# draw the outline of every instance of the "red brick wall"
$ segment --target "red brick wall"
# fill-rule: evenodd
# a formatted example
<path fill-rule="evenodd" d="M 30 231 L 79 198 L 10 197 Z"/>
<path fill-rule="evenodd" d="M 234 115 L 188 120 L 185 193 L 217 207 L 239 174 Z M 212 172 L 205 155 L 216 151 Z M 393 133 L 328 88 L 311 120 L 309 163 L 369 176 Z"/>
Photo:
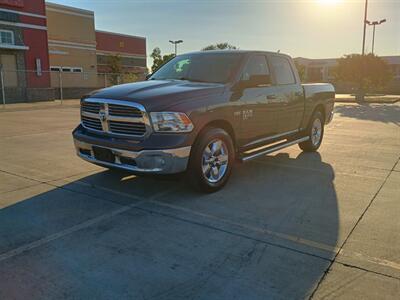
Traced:
<path fill-rule="evenodd" d="M 99 32 L 97 30 L 96 34 L 97 50 L 101 51 L 105 51 L 118 52 L 132 54 L 141 55 L 146 56 L 146 41 L 144 38 L 134 37 L 127 36 L 109 33 Z"/>
<path fill-rule="evenodd" d="M 42 30 L 30 29 L 24 29 L 23 31 L 24 41 L 25 45 L 29 47 L 29 49 L 25 54 L 25 64 L 27 70 L 36 70 L 36 59 L 40 57 L 41 63 L 41 69 L 44 71 L 48 71 L 49 69 L 48 41 L 47 36 L 47 31 Z M 28 87 L 50 87 L 50 77 L 48 72 L 47 72 L 43 72 L 41 76 L 39 76 L 34 72 L 29 72 L 27 77 L 27 81 Z"/>
<path fill-rule="evenodd" d="M 10 9 L 36 14 L 45 15 L 45 1 L 43 0 L 0 0 L 0 7 Z"/>
<path fill-rule="evenodd" d="M 50 77 L 48 72 L 43 72 L 41 76 L 32 71 L 36 70 L 36 60 L 38 57 L 41 61 L 41 67 L 42 71 L 49 71 L 49 62 L 48 45 L 47 30 L 44 28 L 39 29 L 29 28 L 23 26 L 21 27 L 23 35 L 24 45 L 29 47 L 29 50 L 24 51 L 25 61 L 25 69 L 29 71 L 27 74 L 27 88 L 41 88 L 50 87 Z M 45 0 L 0 0 L 0 7 L 11 10 L 34 14 L 45 16 Z M 19 23 L 47 27 L 46 20 L 47 19 L 34 16 L 19 15 Z"/>

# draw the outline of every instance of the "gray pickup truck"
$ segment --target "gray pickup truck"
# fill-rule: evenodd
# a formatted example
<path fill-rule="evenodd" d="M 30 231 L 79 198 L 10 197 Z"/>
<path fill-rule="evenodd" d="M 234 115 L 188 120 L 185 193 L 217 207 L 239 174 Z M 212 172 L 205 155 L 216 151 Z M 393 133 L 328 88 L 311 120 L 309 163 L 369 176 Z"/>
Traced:
<path fill-rule="evenodd" d="M 189 53 L 177 56 L 163 66 L 145 81 L 114 86 L 97 91 L 81 99 L 81 123 L 73 132 L 77 154 L 85 160 L 105 167 L 123 169 L 138 174 L 169 174 L 187 172 L 187 178 L 197 187 L 206 192 L 214 192 L 225 185 L 231 173 L 235 160 L 244 162 L 298 143 L 302 151 L 315 151 L 320 147 L 324 132 L 324 125 L 332 121 L 335 93 L 332 84 L 302 84 L 292 59 L 287 55 L 272 52 L 256 51 L 224 50 Z"/>

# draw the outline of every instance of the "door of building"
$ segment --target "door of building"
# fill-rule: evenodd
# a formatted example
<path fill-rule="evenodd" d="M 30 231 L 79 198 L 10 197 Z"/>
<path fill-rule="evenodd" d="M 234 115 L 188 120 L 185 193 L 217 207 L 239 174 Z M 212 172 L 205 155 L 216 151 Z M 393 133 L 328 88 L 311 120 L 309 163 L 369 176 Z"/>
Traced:
<path fill-rule="evenodd" d="M 2 64 L 4 77 L 4 86 L 7 87 L 17 87 L 18 85 L 17 73 L 16 60 L 16 56 L 12 54 L 3 54 L 1 55 L 0 56 L 0 63 Z"/>

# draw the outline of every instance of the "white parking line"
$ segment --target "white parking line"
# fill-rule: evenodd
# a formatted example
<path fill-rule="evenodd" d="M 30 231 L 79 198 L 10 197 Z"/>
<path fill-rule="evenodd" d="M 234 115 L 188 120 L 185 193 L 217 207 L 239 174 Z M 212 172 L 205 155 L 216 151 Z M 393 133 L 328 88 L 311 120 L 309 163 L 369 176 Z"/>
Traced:
<path fill-rule="evenodd" d="M 66 229 L 50 235 L 38 240 L 26 244 L 4 253 L 0 255 L 0 262 L 2 261 L 18 255 L 29 250 L 36 248 L 63 237 L 78 231 L 89 227 L 95 224 L 121 214 L 135 207 L 140 205 L 145 202 L 165 195 L 171 192 L 177 188 L 176 186 L 167 189 L 155 194 L 150 197 L 146 198 L 117 191 L 110 189 L 102 187 L 95 186 L 81 181 L 77 181 L 79 184 L 88 186 L 103 190 L 104 191 L 112 193 L 140 201 L 133 204 L 124 206 L 120 208 L 110 212 L 86 221 Z M 42 183 L 59 188 L 63 188 L 46 183 Z M 69 189 L 65 189 L 73 192 L 77 192 L 76 191 Z"/>
<path fill-rule="evenodd" d="M 4 253 L 0 255 L 0 262 L 20 254 L 27 251 L 41 246 L 55 240 L 88 227 L 95 224 L 125 212 L 130 209 L 136 206 L 142 204 L 139 202 L 134 204 L 122 207 L 108 213 L 76 225 L 38 240 L 24 245 L 17 248 Z"/>
<path fill-rule="evenodd" d="M 263 234 L 289 241 L 301 245 L 337 254 L 340 250 L 340 254 L 356 257 L 360 260 L 397 270 L 400 270 L 400 264 L 390 261 L 364 255 L 359 253 L 345 252 L 338 247 L 291 235 L 277 232 L 262 228 L 251 226 L 222 218 L 218 216 L 200 212 L 180 206 L 159 201 L 157 199 L 165 196 L 179 188 L 179 185 L 174 185 L 170 188 L 155 194 L 148 198 L 142 197 L 87 183 L 78 180 L 76 183 L 94 188 L 139 201 L 131 205 L 127 205 L 103 215 L 94 218 L 61 231 L 11 250 L 0 255 L 0 262 L 18 255 L 29 250 L 36 248 L 63 237 L 78 231 L 89 227 L 95 224 L 121 214 L 131 209 L 139 206 L 146 202 L 155 204 L 162 207 L 170 208 L 194 215 L 218 221 L 227 224 L 243 228 L 254 232 Z M 77 192 L 72 190 L 70 191 Z"/>
<path fill-rule="evenodd" d="M 392 261 L 387 260 L 369 256 L 356 252 L 346 251 L 335 246 L 329 245 L 300 237 L 282 233 L 277 232 L 244 224 L 221 218 L 221 217 L 208 214 L 202 213 L 176 205 L 164 203 L 156 200 L 152 200 L 148 202 L 156 204 L 160 206 L 166 207 L 178 210 L 203 217 L 216 220 L 227 224 L 232 225 L 239 227 L 258 233 L 264 234 L 275 237 L 302 245 L 317 249 L 322 250 L 336 254 L 346 255 L 348 257 L 355 257 L 362 261 L 363 261 L 400 271 L 400 264 Z"/>
<path fill-rule="evenodd" d="M 277 232 L 262 228 L 251 226 L 233 221 L 209 214 L 198 212 L 190 209 L 175 205 L 171 204 L 164 203 L 156 200 L 152 200 L 148 202 L 156 204 L 160 206 L 171 208 L 202 217 L 219 221 L 231 225 L 243 228 L 251 231 L 276 237 L 303 245 L 325 251 L 337 253 L 340 249 L 338 247 L 325 244 L 306 239 L 300 237 L 282 233 Z"/>

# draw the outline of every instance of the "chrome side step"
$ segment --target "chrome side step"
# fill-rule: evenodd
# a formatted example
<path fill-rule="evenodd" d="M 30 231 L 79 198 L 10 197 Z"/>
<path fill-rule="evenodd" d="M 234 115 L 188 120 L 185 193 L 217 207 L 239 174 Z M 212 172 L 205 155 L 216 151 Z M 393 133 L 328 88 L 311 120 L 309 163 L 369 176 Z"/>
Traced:
<path fill-rule="evenodd" d="M 248 156 L 243 156 L 240 160 L 243 162 L 249 161 L 263 155 L 265 155 L 279 150 L 296 144 L 306 141 L 310 138 L 308 136 L 299 139 L 288 142 L 285 142 L 278 144 L 272 146 L 262 150 L 253 154 L 249 154 Z"/>

